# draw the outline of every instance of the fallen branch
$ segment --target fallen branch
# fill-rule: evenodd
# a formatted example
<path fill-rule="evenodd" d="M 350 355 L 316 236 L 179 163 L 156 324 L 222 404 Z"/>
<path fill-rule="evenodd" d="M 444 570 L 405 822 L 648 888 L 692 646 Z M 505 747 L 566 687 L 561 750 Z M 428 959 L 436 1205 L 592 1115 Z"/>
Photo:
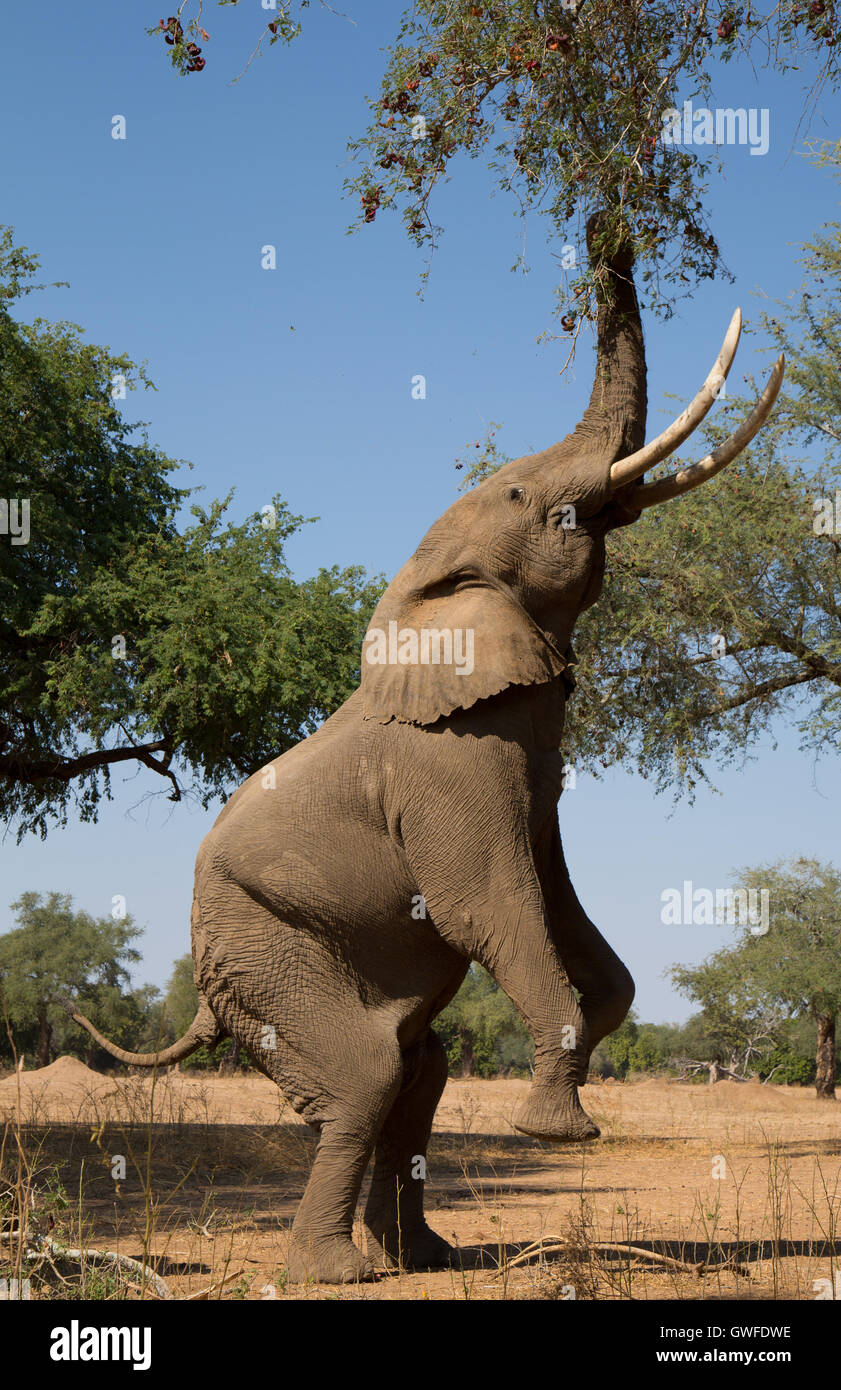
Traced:
<path fill-rule="evenodd" d="M 166 1282 L 147 1265 L 117 1252 L 91 1249 L 76 1249 L 62 1246 L 46 1237 L 33 1235 L 34 1248 L 25 1250 L 24 1259 L 30 1261 L 54 1258 L 67 1260 L 72 1262 L 98 1264 L 118 1269 L 129 1271 L 149 1283 L 159 1298 L 170 1300 L 173 1296 Z"/>
<path fill-rule="evenodd" d="M 625 1244 L 609 1242 L 599 1242 L 588 1245 L 587 1249 L 602 1253 L 625 1254 L 660 1264 L 675 1270 L 700 1276 L 708 1270 L 730 1269 L 743 1277 L 749 1277 L 749 1271 L 742 1266 L 729 1261 L 717 1266 L 711 1266 L 703 1262 L 691 1264 L 652 1250 Z M 495 1274 L 495 1279 L 539 1255 L 557 1254 L 582 1248 L 568 1241 L 554 1240 L 547 1244 L 542 1241 L 534 1242 L 512 1259 L 505 1262 Z"/>

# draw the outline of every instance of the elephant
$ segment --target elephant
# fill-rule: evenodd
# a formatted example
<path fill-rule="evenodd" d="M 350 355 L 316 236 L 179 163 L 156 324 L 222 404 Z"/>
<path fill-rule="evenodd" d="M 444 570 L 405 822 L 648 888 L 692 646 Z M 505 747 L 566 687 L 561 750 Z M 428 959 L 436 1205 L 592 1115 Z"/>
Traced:
<path fill-rule="evenodd" d="M 370 1280 L 383 1268 L 427 1269 L 447 1266 L 453 1250 L 424 1218 L 425 1154 L 447 1074 L 446 1053 L 431 1024 L 455 995 L 472 961 L 487 969 L 520 1011 L 535 1041 L 533 1081 L 514 1122 L 521 1133 L 554 1142 L 584 1142 L 600 1134 L 578 1098 L 592 1049 L 625 1018 L 635 993 L 631 975 L 579 903 L 564 860 L 557 811 L 565 771 L 561 748 L 566 703 L 574 689 L 572 628 L 602 590 L 607 532 L 708 480 L 741 451 L 768 417 L 783 378 L 782 357 L 747 420 L 705 460 L 652 482 L 642 476 L 686 440 L 714 402 L 736 353 L 741 320 L 737 309 L 712 370 L 698 394 L 673 424 L 646 446 L 646 359 L 628 236 L 609 254 L 597 299 L 596 379 L 583 419 L 561 443 L 507 464 L 447 508 L 385 591 L 373 615 L 362 649 L 360 686 L 313 734 L 247 779 L 229 799 L 198 851 L 191 922 L 198 1014 L 182 1040 L 157 1053 L 131 1054 L 109 1042 L 70 1004 L 72 1016 L 120 1061 L 143 1066 L 165 1065 L 231 1035 L 319 1135 L 312 1171 L 291 1228 L 288 1263 L 289 1280 L 337 1283 Z M 365 1251 L 352 1241 L 356 1205 L 371 1156 L 374 1164 L 364 1214 Z M 591 259 L 605 242 L 598 214 L 586 226 Z"/>

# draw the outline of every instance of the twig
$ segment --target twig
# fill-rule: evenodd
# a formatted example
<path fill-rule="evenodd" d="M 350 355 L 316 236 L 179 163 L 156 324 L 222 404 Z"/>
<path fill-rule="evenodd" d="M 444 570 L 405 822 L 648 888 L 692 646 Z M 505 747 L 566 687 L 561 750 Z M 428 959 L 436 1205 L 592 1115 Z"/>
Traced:
<path fill-rule="evenodd" d="M 241 1276 L 245 1271 L 241 1269 L 212 1284 L 206 1288 L 195 1293 L 187 1295 L 182 1301 L 205 1301 L 210 1299 L 212 1295 L 220 1290 L 226 1285 Z"/>

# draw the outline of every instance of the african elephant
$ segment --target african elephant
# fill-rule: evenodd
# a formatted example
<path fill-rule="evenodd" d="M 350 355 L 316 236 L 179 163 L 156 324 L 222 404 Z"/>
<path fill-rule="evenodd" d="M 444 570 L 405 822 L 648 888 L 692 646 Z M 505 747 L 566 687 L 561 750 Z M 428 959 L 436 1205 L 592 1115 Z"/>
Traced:
<path fill-rule="evenodd" d="M 630 974 L 580 906 L 564 862 L 556 810 L 562 787 L 561 743 L 566 702 L 573 686 L 571 638 L 576 619 L 601 593 L 607 531 L 634 521 L 645 507 L 679 496 L 725 467 L 751 439 L 769 413 L 782 380 L 782 358 L 749 418 L 704 462 L 648 484 L 642 474 L 673 451 L 705 416 L 730 368 L 741 331 L 738 310 L 707 382 L 675 423 L 645 447 L 646 358 L 627 242 L 612 258 L 597 309 L 598 345 L 595 385 L 584 418 L 562 443 L 510 463 L 449 506 L 384 593 L 365 637 L 360 688 L 313 735 L 249 778 L 229 800 L 199 849 L 191 935 L 200 1008 L 185 1037 L 158 1055 L 125 1053 L 74 1014 L 115 1057 L 138 1065 L 165 1064 L 230 1034 L 320 1135 L 312 1172 L 292 1228 L 289 1277 L 335 1282 L 371 1279 L 377 1265 L 429 1268 L 447 1263 L 451 1247 L 424 1222 L 422 1164 L 446 1074 L 445 1051 L 429 1025 L 457 991 L 471 960 L 484 965 L 521 1012 L 536 1042 L 533 1084 L 515 1122 L 522 1133 L 554 1141 L 579 1141 L 599 1136 L 578 1097 L 592 1048 L 624 1019 L 635 992 Z M 364 1214 L 367 1256 L 351 1241 L 355 1207 L 371 1154 L 375 1164 Z M 587 237 L 592 256 L 603 232 L 592 218 Z"/>

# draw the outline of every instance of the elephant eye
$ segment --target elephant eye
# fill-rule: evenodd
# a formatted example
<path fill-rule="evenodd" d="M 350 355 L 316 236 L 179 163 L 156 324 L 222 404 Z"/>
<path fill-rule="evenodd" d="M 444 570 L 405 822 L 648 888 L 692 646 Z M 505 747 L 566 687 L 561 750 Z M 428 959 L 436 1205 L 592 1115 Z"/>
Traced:
<path fill-rule="evenodd" d="M 508 489 L 507 495 L 509 500 L 514 501 L 521 501 L 525 499 L 525 490 L 521 487 L 517 486 L 513 486 Z"/>

